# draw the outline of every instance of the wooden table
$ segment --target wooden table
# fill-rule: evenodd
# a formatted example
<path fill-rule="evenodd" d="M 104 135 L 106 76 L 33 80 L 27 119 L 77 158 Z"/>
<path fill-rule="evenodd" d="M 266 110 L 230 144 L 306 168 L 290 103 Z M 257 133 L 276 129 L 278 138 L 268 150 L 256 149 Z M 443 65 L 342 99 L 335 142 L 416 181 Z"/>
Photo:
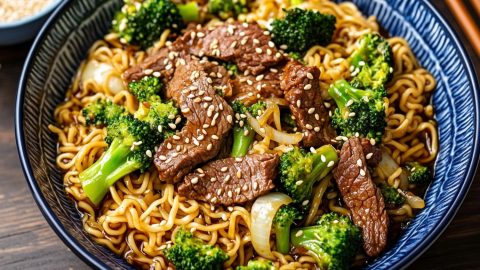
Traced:
<path fill-rule="evenodd" d="M 14 109 L 16 89 L 24 59 L 31 44 L 24 44 L 0 49 L 0 269 L 88 269 L 90 268 L 72 253 L 53 232 L 43 217 L 31 196 L 22 172 L 17 154 L 14 137 Z M 428 251 L 412 264 L 411 269 L 480 269 L 480 173 L 476 178 L 461 208 L 453 221 L 442 236 L 438 239 Z M 446 9 L 443 1 L 435 1 L 440 10 L 452 24 L 456 31 L 462 39 L 466 40 L 460 29 Z M 474 55 L 471 46 L 465 44 L 478 71 L 480 69 L 480 59 Z"/>

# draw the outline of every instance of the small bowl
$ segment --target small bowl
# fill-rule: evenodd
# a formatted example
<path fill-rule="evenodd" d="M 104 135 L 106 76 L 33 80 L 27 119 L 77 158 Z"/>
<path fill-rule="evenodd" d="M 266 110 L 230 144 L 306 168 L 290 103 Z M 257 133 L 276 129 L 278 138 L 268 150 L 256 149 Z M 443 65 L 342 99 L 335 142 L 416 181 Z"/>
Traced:
<path fill-rule="evenodd" d="M 0 46 L 4 46 L 16 44 L 29 40 L 35 37 L 38 32 L 53 10 L 60 4 L 61 0 L 53 0 L 51 3 L 41 10 L 33 15 L 22 18 L 20 20 L 9 22 L 0 22 Z"/>

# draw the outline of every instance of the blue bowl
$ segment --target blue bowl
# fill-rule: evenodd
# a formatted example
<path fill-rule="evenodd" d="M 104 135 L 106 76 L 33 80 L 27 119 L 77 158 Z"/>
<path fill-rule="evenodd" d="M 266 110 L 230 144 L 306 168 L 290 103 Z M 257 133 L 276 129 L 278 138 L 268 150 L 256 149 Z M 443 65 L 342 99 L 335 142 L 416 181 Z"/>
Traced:
<path fill-rule="evenodd" d="M 28 40 L 33 39 L 49 16 L 54 9 L 60 4 L 61 0 L 53 0 L 50 4 L 39 12 L 27 17 L 20 19 L 21 20 L 6 23 L 0 22 L 0 46 L 3 46 L 17 44 Z"/>
<path fill-rule="evenodd" d="M 406 267 L 426 250 L 446 228 L 460 206 L 472 181 L 477 165 L 479 149 L 479 103 L 477 78 L 470 61 L 456 35 L 428 1 L 404 0 L 353 0 L 364 14 L 376 16 L 382 26 L 393 35 L 406 38 L 422 65 L 432 73 L 439 83 L 433 97 L 439 129 L 440 150 L 435 169 L 435 177 L 426 194 L 426 206 L 402 233 L 399 240 L 366 268 L 371 269 L 394 269 Z M 107 33 L 111 18 L 122 1 L 86 0 L 64 2 L 50 18 L 37 38 L 26 61 L 19 86 L 16 104 L 16 137 L 18 150 L 25 175 L 33 195 L 46 219 L 59 236 L 77 255 L 94 268 L 103 269 L 113 268 L 132 269 L 130 265 L 107 249 L 94 243 L 82 229 L 81 220 L 72 201 L 65 195 L 61 173 L 55 167 L 56 139 L 46 127 L 54 121 L 53 116 L 54 107 L 64 99 L 64 95 L 79 65 L 93 42 Z"/>

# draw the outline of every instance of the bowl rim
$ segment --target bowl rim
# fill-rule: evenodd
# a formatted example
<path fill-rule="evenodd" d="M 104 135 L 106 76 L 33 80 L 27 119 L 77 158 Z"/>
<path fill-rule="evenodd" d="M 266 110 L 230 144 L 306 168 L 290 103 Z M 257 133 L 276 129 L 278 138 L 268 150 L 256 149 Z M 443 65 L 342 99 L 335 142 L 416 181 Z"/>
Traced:
<path fill-rule="evenodd" d="M 44 196 L 41 192 L 34 176 L 26 151 L 23 121 L 23 102 L 25 94 L 27 76 L 32 64 L 34 56 L 39 49 L 39 45 L 43 40 L 47 32 L 51 27 L 56 18 L 62 13 L 71 1 L 63 1 L 59 0 L 47 9 L 35 15 L 45 14 L 55 7 L 55 11 L 51 14 L 35 39 L 25 61 L 19 82 L 17 92 L 15 108 L 15 133 L 17 150 L 25 177 L 37 205 L 50 226 L 60 238 L 79 258 L 90 266 L 99 269 L 109 269 L 108 265 L 92 254 L 84 247 L 71 235 L 67 231 L 55 214 L 49 207 Z M 472 183 L 476 174 L 479 163 L 479 157 L 480 147 L 478 143 L 480 139 L 480 102 L 478 94 L 479 86 L 475 69 L 466 51 L 457 34 L 453 31 L 451 26 L 428 0 L 423 2 L 443 27 L 446 33 L 451 36 L 454 46 L 458 49 L 462 59 L 465 64 L 466 75 L 473 86 L 474 118 L 474 126 L 475 130 L 472 155 L 466 175 L 465 180 L 461 186 L 458 194 L 444 216 L 440 219 L 437 227 L 428 235 L 422 238 L 413 251 L 392 266 L 393 269 L 402 268 L 406 268 L 422 255 L 439 238 L 449 225 L 460 208 Z M 4 26 L 0 23 L 0 27 Z"/>
<path fill-rule="evenodd" d="M 48 14 L 57 7 L 63 2 L 68 2 L 68 0 L 54 0 L 44 8 L 38 12 L 28 16 L 21 18 L 21 19 L 9 22 L 0 22 L 0 30 L 3 29 L 9 29 L 13 28 L 20 27 L 36 20 Z"/>

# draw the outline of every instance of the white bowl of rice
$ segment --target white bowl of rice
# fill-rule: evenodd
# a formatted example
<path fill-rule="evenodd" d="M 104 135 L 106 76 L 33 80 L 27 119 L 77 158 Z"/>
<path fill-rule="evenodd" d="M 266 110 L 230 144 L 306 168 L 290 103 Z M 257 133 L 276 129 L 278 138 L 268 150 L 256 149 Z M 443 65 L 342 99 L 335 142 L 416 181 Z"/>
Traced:
<path fill-rule="evenodd" d="M 0 0 L 0 46 L 3 46 L 17 44 L 31 39 L 36 36 L 39 30 L 50 14 L 61 1 L 62 0 Z"/>

